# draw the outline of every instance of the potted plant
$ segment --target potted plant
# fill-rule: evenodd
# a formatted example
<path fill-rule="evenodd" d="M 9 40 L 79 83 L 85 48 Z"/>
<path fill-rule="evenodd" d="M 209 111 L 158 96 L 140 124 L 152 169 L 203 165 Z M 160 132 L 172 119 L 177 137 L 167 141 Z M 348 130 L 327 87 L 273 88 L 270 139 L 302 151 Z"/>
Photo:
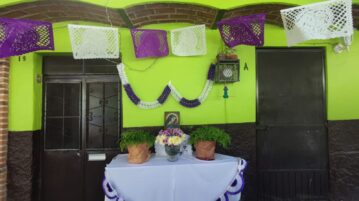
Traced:
<path fill-rule="evenodd" d="M 216 145 L 217 144 L 223 147 L 223 148 L 227 148 L 230 144 L 231 139 L 230 138 L 229 134 L 224 131 L 224 130 L 214 127 L 210 127 L 206 126 L 207 127 L 201 127 L 192 132 L 190 136 L 190 144 L 194 144 L 196 151 L 196 158 L 203 160 L 214 160 L 215 149 Z"/>
<path fill-rule="evenodd" d="M 149 148 L 153 146 L 154 142 L 154 136 L 147 132 L 140 130 L 128 130 L 130 131 L 126 131 L 122 134 L 121 139 L 119 144 L 121 151 L 122 151 L 127 148 L 129 154 L 128 155 L 128 162 L 131 163 L 139 164 L 144 162 L 148 160 L 151 156 L 151 152 L 150 152 Z"/>

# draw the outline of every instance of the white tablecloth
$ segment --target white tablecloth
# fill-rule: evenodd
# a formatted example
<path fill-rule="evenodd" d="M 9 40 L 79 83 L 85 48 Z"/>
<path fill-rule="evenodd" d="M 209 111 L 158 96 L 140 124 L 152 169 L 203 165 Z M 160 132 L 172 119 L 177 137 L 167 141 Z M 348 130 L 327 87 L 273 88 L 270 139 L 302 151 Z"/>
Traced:
<path fill-rule="evenodd" d="M 168 162 L 165 157 L 159 157 L 153 156 L 148 162 L 141 164 L 129 164 L 127 161 L 127 154 L 117 156 L 105 167 L 105 176 L 108 182 L 116 192 L 122 196 L 125 201 L 214 201 L 223 195 L 227 189 L 233 182 L 234 178 L 238 172 L 238 159 L 230 156 L 216 154 L 215 161 L 203 161 L 191 156 L 183 156 L 176 162 Z M 234 196 L 230 196 L 228 200 L 240 200 L 240 193 Z"/>

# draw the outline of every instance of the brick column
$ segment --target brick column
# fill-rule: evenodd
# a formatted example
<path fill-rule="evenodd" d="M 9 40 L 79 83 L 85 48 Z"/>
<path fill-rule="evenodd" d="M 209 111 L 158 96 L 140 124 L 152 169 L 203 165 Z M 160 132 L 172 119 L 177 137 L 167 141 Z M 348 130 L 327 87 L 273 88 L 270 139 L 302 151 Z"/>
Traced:
<path fill-rule="evenodd" d="M 7 181 L 7 153 L 8 131 L 8 89 L 9 67 L 9 61 L 6 57 L 6 59 L 0 59 L 0 201 L 6 201 L 7 189 L 6 191 Z"/>

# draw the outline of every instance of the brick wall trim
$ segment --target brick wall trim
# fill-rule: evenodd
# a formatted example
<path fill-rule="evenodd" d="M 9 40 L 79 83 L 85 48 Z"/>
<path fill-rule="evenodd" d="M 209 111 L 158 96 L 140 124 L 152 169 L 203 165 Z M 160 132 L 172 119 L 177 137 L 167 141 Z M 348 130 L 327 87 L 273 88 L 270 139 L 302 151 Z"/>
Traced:
<path fill-rule="evenodd" d="M 7 198 L 7 162 L 8 140 L 8 88 L 9 66 L 9 61 L 6 57 L 0 60 L 0 101 L 1 105 L 0 110 L 0 123 L 1 121 L 0 128 L 0 200 L 5 201 Z"/>
<path fill-rule="evenodd" d="M 182 22 L 194 24 L 206 24 L 208 28 L 216 28 L 216 22 L 220 19 L 259 13 L 263 13 L 267 14 L 266 23 L 282 26 L 282 22 L 279 10 L 295 6 L 293 5 L 283 4 L 277 3 L 257 4 L 239 7 L 228 10 L 222 10 L 207 6 L 181 3 L 149 3 L 147 4 L 136 5 L 123 9 L 107 9 L 112 24 L 116 26 L 130 28 L 135 27 L 139 27 L 150 24 L 165 23 L 171 23 Z M 38 20 L 52 22 L 58 22 L 75 20 L 95 22 L 106 24 L 110 24 L 107 17 L 105 7 L 95 5 L 81 2 L 69 1 L 64 0 L 62 1 L 40 1 L 28 3 L 24 3 L 0 8 L 0 17 Z M 359 5 L 353 4 L 354 27 L 359 28 Z"/>

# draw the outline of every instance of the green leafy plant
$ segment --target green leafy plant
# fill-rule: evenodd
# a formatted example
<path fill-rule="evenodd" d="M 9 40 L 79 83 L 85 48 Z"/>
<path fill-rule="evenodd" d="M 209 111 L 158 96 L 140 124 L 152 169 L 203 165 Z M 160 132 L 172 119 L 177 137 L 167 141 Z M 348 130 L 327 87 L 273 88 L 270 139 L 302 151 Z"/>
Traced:
<path fill-rule="evenodd" d="M 228 133 L 227 134 L 224 130 L 214 127 L 204 126 L 206 127 L 202 127 L 198 128 L 192 132 L 190 138 L 190 142 L 191 144 L 195 144 L 199 141 L 215 141 L 216 143 L 224 148 L 228 148 L 229 144 L 230 146 L 231 139 Z"/>
<path fill-rule="evenodd" d="M 133 145 L 145 143 L 147 143 L 149 147 L 152 147 L 154 143 L 155 139 L 155 137 L 148 132 L 140 130 L 131 130 L 123 132 L 121 138 L 119 145 L 121 150 L 122 151 L 128 147 L 128 146 Z"/>

